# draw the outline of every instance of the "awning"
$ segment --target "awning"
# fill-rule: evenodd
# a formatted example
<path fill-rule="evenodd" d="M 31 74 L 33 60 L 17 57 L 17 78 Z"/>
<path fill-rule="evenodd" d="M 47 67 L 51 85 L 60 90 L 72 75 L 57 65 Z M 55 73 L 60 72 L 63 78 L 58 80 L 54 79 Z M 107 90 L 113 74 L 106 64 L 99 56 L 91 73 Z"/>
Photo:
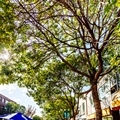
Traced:
<path fill-rule="evenodd" d="M 14 113 L 10 114 L 2 115 L 0 117 L 1 118 L 9 120 L 32 120 L 32 119 L 26 116 L 21 113 L 17 112 L 19 113 Z"/>
<path fill-rule="evenodd" d="M 119 110 L 120 108 L 120 90 L 118 91 L 117 91 L 112 99 L 112 105 L 111 103 L 112 110 Z"/>

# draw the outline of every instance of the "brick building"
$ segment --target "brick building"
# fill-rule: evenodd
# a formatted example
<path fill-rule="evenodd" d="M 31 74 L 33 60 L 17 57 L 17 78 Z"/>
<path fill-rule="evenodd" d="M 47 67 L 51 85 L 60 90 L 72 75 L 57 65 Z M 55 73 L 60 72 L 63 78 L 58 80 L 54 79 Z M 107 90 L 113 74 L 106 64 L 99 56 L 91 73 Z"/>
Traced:
<path fill-rule="evenodd" d="M 0 109 L 5 106 L 8 102 L 14 102 L 14 103 L 16 102 L 7 97 L 1 94 L 0 95 Z"/>

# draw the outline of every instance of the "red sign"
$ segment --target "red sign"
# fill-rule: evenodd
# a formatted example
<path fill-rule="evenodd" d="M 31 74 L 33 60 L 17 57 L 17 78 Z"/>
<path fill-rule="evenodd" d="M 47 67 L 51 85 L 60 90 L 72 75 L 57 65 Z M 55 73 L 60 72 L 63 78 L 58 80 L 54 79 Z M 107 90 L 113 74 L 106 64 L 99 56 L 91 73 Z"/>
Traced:
<path fill-rule="evenodd" d="M 120 110 L 120 106 L 112 108 L 112 110 Z"/>

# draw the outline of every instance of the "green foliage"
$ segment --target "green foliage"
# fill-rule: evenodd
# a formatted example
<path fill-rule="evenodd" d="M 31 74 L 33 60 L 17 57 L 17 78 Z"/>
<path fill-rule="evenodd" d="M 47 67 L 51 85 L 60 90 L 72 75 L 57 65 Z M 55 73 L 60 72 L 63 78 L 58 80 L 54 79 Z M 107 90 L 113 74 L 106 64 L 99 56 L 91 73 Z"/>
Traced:
<path fill-rule="evenodd" d="M 22 106 L 16 103 L 12 102 L 8 102 L 5 106 L 4 105 L 0 111 L 0 114 L 4 115 L 2 114 L 8 114 L 18 112 L 20 112 L 24 114 L 26 110 L 25 106 Z"/>
<path fill-rule="evenodd" d="M 7 103 L 5 107 L 6 107 L 8 112 L 11 113 L 13 113 L 17 111 L 19 107 L 19 105 L 15 103 L 11 102 Z"/>
<path fill-rule="evenodd" d="M 42 118 L 37 115 L 33 116 L 32 120 L 42 120 Z"/>
<path fill-rule="evenodd" d="M 47 101 L 44 105 L 45 119 L 52 119 L 50 120 L 54 119 L 52 120 L 60 119 L 64 119 L 63 115 L 64 111 L 64 110 L 68 109 L 66 110 L 70 109 L 69 106 L 64 102 L 66 101 L 60 100 L 55 100 L 51 101 Z"/>
<path fill-rule="evenodd" d="M 0 37 L 1 35 L 0 40 L 0 42 L 6 46 L 6 44 L 8 48 L 10 44 L 12 44 L 15 39 L 15 12 L 14 10 L 15 4 L 10 2 L 10 0 L 5 0 L 7 1 L 1 0 L 0 1 L 0 21 L 1 19 L 0 24 Z"/>
<path fill-rule="evenodd" d="M 2 68 L 0 72 L 12 78 L 10 82 L 19 81 L 20 85 L 24 84 L 28 84 L 28 86 L 32 87 L 29 79 L 36 79 L 34 75 L 39 73 L 39 68 L 43 68 L 52 61 L 56 58 L 61 62 L 61 60 L 69 67 L 70 67 L 72 71 L 82 74 L 83 78 L 85 77 L 89 78 L 93 74 L 97 73 L 98 69 L 98 53 L 103 45 L 102 55 L 103 59 L 102 60 L 105 65 L 102 66 L 104 71 L 109 67 L 119 64 L 119 61 L 116 61 L 116 54 L 114 54 L 114 59 L 112 55 L 107 55 L 108 53 L 113 54 L 114 52 L 110 53 L 111 49 L 115 49 L 109 44 L 116 44 L 112 40 L 112 38 L 118 39 L 119 34 L 114 33 L 118 31 L 117 30 L 111 34 L 109 40 L 108 45 L 103 46 L 106 40 L 107 35 L 104 30 L 109 31 L 111 23 L 114 23 L 117 13 L 118 8 L 114 5 L 119 2 L 115 0 L 110 0 L 107 2 L 113 5 L 113 7 L 109 7 L 110 10 L 106 10 L 108 3 L 106 2 L 101 3 L 98 1 L 89 0 L 89 6 L 88 3 L 83 1 L 79 4 L 81 4 L 82 8 L 75 7 L 78 3 L 74 2 L 68 2 L 68 4 L 73 10 L 73 6 L 70 5 L 74 3 L 75 10 L 72 14 L 72 11 L 64 6 L 64 7 L 58 2 L 52 1 L 51 3 L 47 0 L 38 4 L 36 3 L 39 1 L 26 1 L 26 3 L 31 3 L 35 5 L 29 13 L 31 7 L 30 4 L 27 4 L 26 9 L 29 12 L 25 12 L 22 5 L 26 4 L 22 2 L 16 4 L 16 6 L 12 3 L 8 2 L 4 3 L 2 0 L 2 11 L 5 11 L 3 15 L 9 13 L 11 14 L 13 9 L 15 13 L 20 14 L 20 16 L 13 17 L 12 21 L 17 20 L 18 24 L 16 24 L 17 30 L 15 34 L 17 33 L 16 43 L 12 45 L 12 52 L 14 57 L 12 62 L 6 64 Z M 83 14 L 87 17 L 90 24 L 93 29 L 94 33 L 93 37 L 92 35 L 87 27 L 82 23 L 78 23 L 83 19 L 78 17 Z M 88 39 L 94 37 L 96 43 L 97 49 L 95 47 L 93 39 Z M 9 77 L 4 77 L 2 82 L 4 83 Z M 7 6 L 9 3 L 9 6 L 6 11 L 5 10 L 5 5 Z M 82 13 L 79 9 L 85 8 Z M 104 14 L 104 9 L 108 13 Z M 96 14 L 101 11 L 99 16 Z M 75 11 L 78 14 L 74 15 Z M 30 22 L 32 18 L 34 21 Z M 93 7 L 97 5 L 99 7 Z M 83 37 L 81 35 L 84 33 Z M 30 16 L 27 14 L 31 14 Z M 33 12 L 36 11 L 36 13 Z M 89 15 L 89 17 L 86 16 Z M 2 24 L 5 25 L 7 24 Z M 5 30 L 8 31 L 10 30 Z M 104 34 L 104 39 L 103 37 Z"/>
<path fill-rule="evenodd" d="M 20 112 L 24 114 L 26 110 L 25 106 L 22 106 L 16 103 L 10 102 L 8 102 L 5 107 L 6 109 L 7 114 L 10 113 Z"/>
<path fill-rule="evenodd" d="M 41 1 L 34 0 L 34 1 L 29 0 L 24 2 L 20 1 L 17 1 L 16 6 L 9 2 L 7 3 L 2 2 L 3 5 L 2 10 L 7 22 L 11 24 L 3 23 L 2 27 L 7 31 L 5 34 L 2 34 L 2 38 L 8 40 L 7 37 L 9 35 L 13 38 L 13 30 L 15 38 L 12 45 L 11 50 L 12 56 L 10 62 L 5 63 L 1 68 L 1 76 L 0 83 L 9 83 L 17 81 L 20 86 L 26 86 L 28 89 L 28 94 L 34 97 L 35 101 L 40 105 L 54 98 L 54 99 L 61 100 L 65 101 L 67 105 L 70 105 L 70 109 L 74 110 L 78 100 L 75 99 L 80 97 L 79 96 L 82 90 L 83 86 L 89 85 L 92 86 L 98 83 L 100 77 L 111 72 L 112 70 L 120 64 L 119 57 L 119 50 L 120 46 L 119 41 L 120 36 L 119 31 L 120 11 L 118 7 L 120 2 L 116 0 L 110 0 L 102 2 L 98 0 L 86 0 L 88 1 L 81 0 L 75 1 L 54 0 L 50 2 L 49 0 Z M 8 8 L 4 8 L 4 5 L 8 6 L 6 5 L 10 4 Z M 9 15 L 12 15 L 10 22 L 9 20 Z M 11 14 L 14 6 L 15 11 Z M 16 20 L 18 24 L 13 24 Z M 6 37 L 3 35 L 7 34 Z M 12 26 L 17 25 L 14 27 Z"/>

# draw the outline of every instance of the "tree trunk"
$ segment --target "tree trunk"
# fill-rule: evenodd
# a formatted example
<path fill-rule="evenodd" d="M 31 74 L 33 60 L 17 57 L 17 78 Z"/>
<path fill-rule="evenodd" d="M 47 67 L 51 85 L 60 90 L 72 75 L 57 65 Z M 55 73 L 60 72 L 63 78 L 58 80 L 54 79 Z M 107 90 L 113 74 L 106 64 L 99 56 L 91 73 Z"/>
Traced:
<path fill-rule="evenodd" d="M 76 114 L 74 110 L 74 107 L 72 111 L 73 116 L 72 119 L 75 120 L 76 116 L 75 114 Z"/>
<path fill-rule="evenodd" d="M 102 113 L 101 104 L 99 98 L 97 87 L 97 85 L 93 85 L 92 91 L 92 95 L 94 103 L 96 114 L 96 120 L 102 120 Z"/>

